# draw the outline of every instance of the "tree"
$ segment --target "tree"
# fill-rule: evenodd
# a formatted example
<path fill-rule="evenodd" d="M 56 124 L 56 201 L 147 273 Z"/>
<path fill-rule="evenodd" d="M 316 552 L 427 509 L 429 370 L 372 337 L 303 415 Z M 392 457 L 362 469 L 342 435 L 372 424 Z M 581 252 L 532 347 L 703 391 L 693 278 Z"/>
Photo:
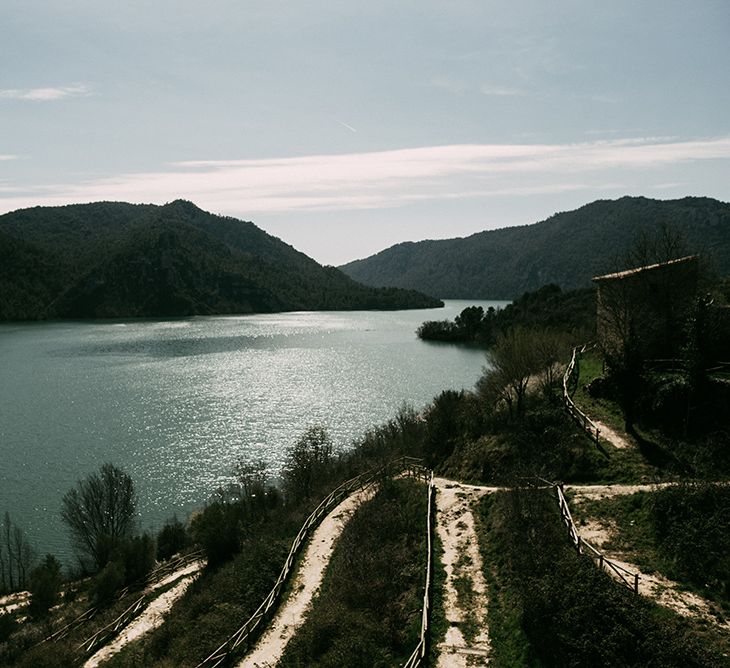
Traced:
<path fill-rule="evenodd" d="M 12 522 L 10 515 L 6 511 L 2 524 L 2 539 L 0 543 L 0 590 L 7 589 L 11 591 L 24 588 L 27 584 L 27 577 L 36 557 L 35 551 L 28 541 L 23 530 Z"/>
<path fill-rule="evenodd" d="M 175 515 L 172 518 L 168 519 L 163 527 L 158 534 L 157 539 L 157 558 L 165 561 L 189 545 L 189 540 L 188 533 L 184 524 L 179 521 Z"/>
<path fill-rule="evenodd" d="M 477 336 L 484 317 L 484 309 L 480 306 L 472 306 L 464 308 L 461 313 L 455 317 L 455 324 L 458 329 L 463 331 L 469 338 L 473 338 Z"/>
<path fill-rule="evenodd" d="M 320 426 L 313 426 L 308 428 L 287 454 L 283 475 L 285 489 L 290 499 L 297 500 L 309 497 L 314 490 L 316 482 L 321 480 L 328 475 L 332 461 L 333 453 L 333 444 L 326 430 Z"/>
<path fill-rule="evenodd" d="M 14 552 L 12 548 L 12 522 L 9 513 L 6 511 L 4 515 L 2 531 L 5 550 L 5 559 L 2 558 L 2 554 L 0 551 L 0 562 L 3 566 L 3 587 L 13 591 L 15 587 L 14 570 Z"/>
<path fill-rule="evenodd" d="M 524 406 L 530 377 L 539 371 L 537 351 L 538 336 L 530 330 L 519 328 L 514 328 L 498 335 L 495 344 L 488 354 L 491 365 L 480 384 L 483 391 L 497 403 L 502 401 L 507 405 L 510 417 L 521 417 L 524 412 Z"/>
<path fill-rule="evenodd" d="M 97 473 L 91 474 L 84 479 L 77 482 L 76 487 L 68 491 L 62 501 L 62 518 L 71 531 L 72 541 L 81 556 L 89 558 L 96 569 L 100 571 L 107 563 L 112 553 L 122 538 L 130 536 L 134 528 L 137 499 L 133 481 L 127 473 L 111 464 L 106 462 Z"/>
<path fill-rule="evenodd" d="M 30 591 L 31 595 L 30 610 L 33 616 L 38 618 L 45 617 L 50 609 L 57 603 L 62 580 L 60 562 L 51 554 L 47 554 L 43 562 L 32 571 L 30 578 Z"/>

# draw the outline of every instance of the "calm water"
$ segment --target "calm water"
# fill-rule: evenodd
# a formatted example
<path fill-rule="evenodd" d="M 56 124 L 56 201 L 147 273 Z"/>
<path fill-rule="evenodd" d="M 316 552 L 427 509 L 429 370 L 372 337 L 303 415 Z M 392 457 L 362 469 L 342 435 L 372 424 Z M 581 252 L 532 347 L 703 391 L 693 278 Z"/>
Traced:
<path fill-rule="evenodd" d="M 310 312 L 248 316 L 206 317 L 161 321 L 43 323 L 0 326 L 0 513 L 8 510 L 40 552 L 52 551 L 67 560 L 71 554 L 59 515 L 61 496 L 80 478 L 109 460 L 132 474 L 139 492 L 141 525 L 154 529 L 175 512 L 182 517 L 206 499 L 214 488 L 229 481 L 232 464 L 239 458 L 264 458 L 277 470 L 285 450 L 310 424 L 326 425 L 338 448 L 345 448 L 367 428 L 389 419 L 405 401 L 418 408 L 444 389 L 472 388 L 485 362 L 483 352 L 469 348 L 420 342 L 413 333 L 422 320 L 452 318 L 471 303 L 499 306 L 505 303 L 449 301 L 444 309 L 394 312 Z"/>

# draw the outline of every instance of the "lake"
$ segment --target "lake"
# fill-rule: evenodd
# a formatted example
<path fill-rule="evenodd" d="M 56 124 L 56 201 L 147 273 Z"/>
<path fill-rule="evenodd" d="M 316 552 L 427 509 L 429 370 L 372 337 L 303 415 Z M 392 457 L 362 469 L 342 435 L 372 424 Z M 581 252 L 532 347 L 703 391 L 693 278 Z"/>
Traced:
<path fill-rule="evenodd" d="M 138 492 L 141 527 L 156 529 L 175 512 L 181 518 L 205 501 L 216 487 L 231 481 L 232 465 L 240 458 L 267 460 L 275 472 L 280 468 L 285 451 L 311 424 L 325 425 L 338 449 L 344 449 L 367 429 L 392 417 L 404 401 L 419 409 L 444 389 L 472 389 L 485 363 L 484 352 L 476 348 L 421 342 L 413 332 L 423 320 L 452 318 L 470 304 L 500 307 L 508 302 L 448 301 L 443 309 L 389 312 L 307 312 L 242 316 L 200 317 L 169 320 L 102 321 L 0 324 L 0 513 L 8 512 L 40 553 L 52 552 L 68 562 L 71 556 L 66 530 L 60 519 L 60 502 L 64 493 L 79 479 L 109 460 L 133 476 Z"/>

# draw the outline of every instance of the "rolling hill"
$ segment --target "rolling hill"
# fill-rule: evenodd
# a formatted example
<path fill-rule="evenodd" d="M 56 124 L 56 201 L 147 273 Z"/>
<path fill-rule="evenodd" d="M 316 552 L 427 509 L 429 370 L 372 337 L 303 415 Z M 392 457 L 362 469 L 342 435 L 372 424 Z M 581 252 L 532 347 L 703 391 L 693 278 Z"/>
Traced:
<path fill-rule="evenodd" d="M 683 238 L 684 252 L 699 252 L 721 276 L 730 274 L 730 204 L 707 198 L 689 197 L 677 200 L 661 201 L 638 197 L 624 197 L 617 200 L 598 200 L 574 211 L 559 213 L 535 224 L 485 231 L 463 238 L 401 243 L 370 257 L 346 264 L 340 268 L 355 280 L 374 286 L 393 286 L 418 290 L 444 298 L 512 299 L 527 291 L 533 291 L 546 284 L 555 283 L 565 289 L 588 287 L 592 276 L 625 267 L 625 255 L 640 233 L 651 237 L 663 225 Z"/>
<path fill-rule="evenodd" d="M 439 306 L 441 302 L 414 291 L 391 288 L 379 289 L 360 284 L 333 267 L 325 267 L 249 222 L 208 214 L 189 202 L 178 200 L 163 206 L 106 202 L 58 207 L 33 207 L 0 216 L 0 320 L 63 318 L 155 317 L 304 310 L 339 310 L 425 308 Z"/>

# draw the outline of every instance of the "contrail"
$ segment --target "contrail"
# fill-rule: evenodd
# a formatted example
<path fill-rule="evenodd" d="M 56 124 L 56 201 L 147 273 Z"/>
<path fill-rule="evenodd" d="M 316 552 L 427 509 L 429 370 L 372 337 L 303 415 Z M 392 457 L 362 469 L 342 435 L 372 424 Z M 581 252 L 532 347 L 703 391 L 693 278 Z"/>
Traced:
<path fill-rule="evenodd" d="M 337 123 L 354 133 L 357 133 L 357 129 L 346 123 L 339 120 L 335 119 Z"/>

